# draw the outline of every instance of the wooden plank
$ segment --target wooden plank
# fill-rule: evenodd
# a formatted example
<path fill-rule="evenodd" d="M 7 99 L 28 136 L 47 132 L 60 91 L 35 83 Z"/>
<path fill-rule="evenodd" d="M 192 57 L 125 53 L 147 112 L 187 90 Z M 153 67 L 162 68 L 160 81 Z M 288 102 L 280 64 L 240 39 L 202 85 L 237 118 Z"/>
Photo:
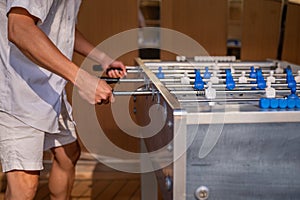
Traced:
<path fill-rule="evenodd" d="M 130 181 L 126 182 L 126 185 L 120 190 L 118 194 L 114 199 L 115 200 L 127 200 L 131 198 L 131 197 L 135 195 L 135 193 L 140 187 L 140 181 L 138 181 L 132 180 L 134 181 Z"/>
<path fill-rule="evenodd" d="M 76 197 L 80 197 L 84 196 L 85 193 L 89 190 L 90 190 L 91 184 L 92 184 L 92 180 L 88 180 L 84 181 L 80 180 L 81 181 L 77 181 L 73 188 L 72 193 L 71 195 L 76 198 Z"/>
<path fill-rule="evenodd" d="M 112 182 L 113 181 L 104 181 L 94 180 L 90 191 L 89 192 L 89 197 L 90 195 L 91 199 L 93 199 L 98 198 L 96 197 L 100 195 L 99 194 L 103 192 Z"/>
<path fill-rule="evenodd" d="M 138 188 L 138 190 L 136 190 L 132 197 L 131 196 L 130 200 L 140 200 L 141 198 L 141 188 Z"/>
<path fill-rule="evenodd" d="M 113 199 L 118 193 L 121 189 L 126 183 L 126 181 L 124 180 L 115 180 L 117 181 L 113 181 L 103 192 L 99 194 L 100 195 L 96 197 L 96 200 L 111 199 Z"/>
<path fill-rule="evenodd" d="M 242 16 L 242 1 L 239 1 L 229 0 L 229 4 L 228 23 L 228 39 L 236 39 L 241 40 L 242 36 L 242 26 L 241 22 Z"/>
<path fill-rule="evenodd" d="M 288 5 L 285 29 L 284 39 L 282 56 L 282 60 L 285 60 L 296 64 L 300 64 L 300 55 L 299 57 L 300 48 L 300 5 L 298 4 L 289 3 Z"/>
<path fill-rule="evenodd" d="M 244 60 L 264 60 L 268 58 L 275 59 L 277 58 L 277 53 L 279 42 L 280 31 L 281 9 L 282 5 L 280 1 L 270 0 L 244 0 L 242 24 L 242 36 L 241 59 Z"/>
<path fill-rule="evenodd" d="M 169 28 L 187 35 L 198 42 L 210 55 L 226 55 L 227 51 L 227 26 L 228 4 L 228 0 L 190 0 L 186 1 L 180 0 L 165 0 L 161 2 L 161 7 L 162 11 L 161 16 L 161 26 L 165 28 Z M 194 52 L 194 55 L 184 55 L 187 56 L 192 56 L 199 55 L 199 52 Z M 160 58 L 165 59 L 163 53 Z"/>
<path fill-rule="evenodd" d="M 89 172 L 85 172 L 91 174 L 88 176 L 82 176 L 83 171 L 78 171 L 75 178 L 75 181 L 72 192 L 72 199 L 81 199 L 79 200 L 88 199 L 102 199 L 102 197 L 107 197 L 107 199 L 111 199 L 109 197 L 117 199 L 119 198 L 126 199 L 125 197 L 126 195 L 128 200 L 131 196 L 135 199 L 139 199 L 139 192 L 136 191 L 139 190 L 140 178 L 140 174 L 135 174 L 120 172 L 100 164 L 93 171 Z M 35 200 L 46 200 L 50 199 L 48 185 L 48 176 L 41 176 L 39 181 L 39 185 Z M 2 187 L 0 191 L 0 200 L 4 199 L 5 185 L 6 181 L 4 177 L 3 173 L 0 172 L 0 176 L 1 178 L 0 183 L 2 183 Z M 84 164 L 88 166 L 88 162 Z M 78 168 L 82 170 L 84 168 Z M 79 160 L 79 165 L 81 162 Z M 91 164 L 94 165 L 94 163 Z"/>
<path fill-rule="evenodd" d="M 108 38 L 123 31 L 130 30 L 128 29 L 138 28 L 138 5 L 137 0 L 130 1 L 130 4 L 128 1 L 120 0 L 101 1 L 95 0 L 90 0 L 88 1 L 83 1 L 80 10 L 78 18 L 78 27 L 81 32 L 95 45 L 97 45 Z M 129 65 L 135 63 L 133 58 L 138 56 L 138 51 L 135 51 L 119 59 Z"/>
<path fill-rule="evenodd" d="M 110 180 L 121 180 L 128 179 L 126 180 L 139 179 L 140 177 L 140 175 L 139 174 L 135 174 L 120 172 L 95 172 L 93 175 L 93 179 Z"/>

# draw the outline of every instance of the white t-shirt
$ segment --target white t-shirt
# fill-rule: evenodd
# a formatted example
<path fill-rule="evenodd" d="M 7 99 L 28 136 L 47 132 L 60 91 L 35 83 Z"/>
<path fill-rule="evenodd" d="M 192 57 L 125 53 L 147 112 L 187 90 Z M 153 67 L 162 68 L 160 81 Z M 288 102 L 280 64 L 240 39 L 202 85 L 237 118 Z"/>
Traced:
<path fill-rule="evenodd" d="M 26 58 L 16 46 L 8 41 L 7 36 L 7 14 L 12 7 L 20 7 L 24 8 L 32 15 L 40 19 L 37 25 L 50 39 L 67 58 L 71 59 L 73 54 L 75 27 L 76 19 L 81 2 L 81 0 L 0 0 L 0 94 L 0 110 L 4 111 L 11 114 L 27 124 L 43 131 L 53 133 L 58 132 L 58 119 L 63 98 L 68 111 L 71 117 L 71 106 L 67 102 L 65 90 L 66 80 L 55 74 L 34 64 L 27 57 Z M 35 39 L 33 34 L 32 39 Z"/>

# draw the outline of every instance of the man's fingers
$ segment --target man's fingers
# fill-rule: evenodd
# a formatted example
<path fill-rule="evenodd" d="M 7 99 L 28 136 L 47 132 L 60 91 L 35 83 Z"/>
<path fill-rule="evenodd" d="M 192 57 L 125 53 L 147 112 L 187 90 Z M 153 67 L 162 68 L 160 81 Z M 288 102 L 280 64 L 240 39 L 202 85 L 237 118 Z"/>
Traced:
<path fill-rule="evenodd" d="M 109 70 L 108 75 L 109 77 L 114 78 L 123 78 L 125 75 L 123 71 L 118 69 L 113 69 L 115 70 Z"/>
<path fill-rule="evenodd" d="M 107 99 L 103 100 L 98 100 L 97 104 L 99 105 L 106 104 L 111 103 L 109 102 L 113 103 L 115 100 L 114 96 L 113 95 L 111 96 Z"/>
<path fill-rule="evenodd" d="M 102 104 L 108 104 L 110 102 L 114 102 L 113 91 L 113 90 L 105 81 L 101 80 L 99 80 L 98 90 L 97 88 L 96 92 L 95 97 L 97 104 L 101 105 Z"/>

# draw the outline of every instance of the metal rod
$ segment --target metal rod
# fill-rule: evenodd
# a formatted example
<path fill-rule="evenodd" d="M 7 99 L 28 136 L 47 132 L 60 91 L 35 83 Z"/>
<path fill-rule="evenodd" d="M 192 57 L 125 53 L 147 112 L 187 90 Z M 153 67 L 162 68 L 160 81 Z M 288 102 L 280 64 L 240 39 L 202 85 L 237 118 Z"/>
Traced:
<path fill-rule="evenodd" d="M 129 70 L 137 70 L 141 68 L 138 66 L 126 66 L 126 69 Z"/>
<path fill-rule="evenodd" d="M 116 82 L 123 83 L 132 83 L 141 82 L 145 82 L 145 79 L 139 78 L 124 78 L 120 79 L 116 78 L 100 77 L 101 79 L 106 81 L 110 83 L 118 83 Z M 181 79 L 179 78 L 167 78 L 163 79 L 160 79 L 161 82 L 181 82 Z M 247 79 L 250 83 L 252 81 L 256 81 L 256 79 L 249 78 Z M 219 81 L 223 82 L 227 80 L 219 77 Z M 209 82 L 211 80 L 209 79 L 201 79 L 205 82 Z M 275 79 L 278 81 L 287 81 L 284 79 Z M 191 84 L 192 83 L 196 80 L 192 78 L 190 80 Z M 279 86 L 287 86 L 287 84 L 283 84 Z M 238 79 L 234 79 L 235 82 L 238 82 Z M 272 84 L 272 86 L 277 84 L 278 85 L 280 83 L 274 83 L 276 84 Z"/>
<path fill-rule="evenodd" d="M 179 69 L 173 68 L 175 69 L 171 69 L 167 68 L 169 69 L 163 69 L 163 73 L 168 77 L 169 76 L 176 76 L 180 77 L 184 76 L 184 72 L 191 73 L 187 75 L 189 76 L 187 77 L 195 77 L 194 73 L 194 69 L 189 70 L 187 69 Z M 249 78 L 249 72 L 252 70 L 243 70 L 235 69 L 236 72 L 231 74 L 233 75 L 232 76 L 240 77 L 242 71 L 244 71 L 246 72 L 245 77 Z M 131 69 L 127 69 L 127 73 L 141 73 L 142 71 L 140 68 L 136 67 L 132 67 Z M 269 72 L 273 70 L 263 70 L 264 73 L 262 75 L 265 77 L 269 76 L 270 74 Z M 279 73 L 281 74 L 274 73 L 273 76 L 276 77 L 286 77 L 286 74 Z M 217 75 L 218 77 L 227 75 L 223 72 L 219 72 Z M 151 71 L 154 73 L 158 73 L 160 71 L 157 69 L 152 69 Z M 211 73 L 215 70 L 212 69 L 208 71 Z M 294 72 L 293 76 L 297 76 L 299 74 L 295 73 Z M 240 73 L 236 73 L 239 72 L 240 72 Z"/>
<path fill-rule="evenodd" d="M 126 96 L 141 95 L 150 95 L 160 93 L 157 91 L 152 91 L 154 92 L 150 91 L 113 91 L 113 95 L 118 96 Z"/>
<path fill-rule="evenodd" d="M 238 98 L 228 99 L 230 98 L 226 99 L 228 98 L 224 98 L 220 99 L 189 99 L 183 100 L 185 99 L 179 99 L 178 101 L 182 103 L 186 103 L 199 102 L 244 102 L 255 101 L 259 101 L 259 99 L 255 98 L 248 99 Z"/>
<path fill-rule="evenodd" d="M 162 82 L 181 82 L 181 80 L 179 79 L 172 79 L 168 78 L 170 79 L 161 79 Z M 255 79 L 248 79 L 248 82 L 254 82 L 257 80 Z M 209 79 L 202 79 L 203 82 L 208 82 L 211 80 Z M 220 79 L 219 77 L 219 82 L 224 82 L 227 80 L 225 79 Z M 193 83 L 194 83 L 195 79 L 190 79 L 190 82 Z M 238 82 L 238 80 L 236 79 L 233 80 L 236 82 Z M 276 83 L 275 84 L 279 84 L 280 83 Z M 274 83 L 273 82 L 272 86 L 274 84 Z M 281 80 L 284 81 L 286 80 Z"/>
<path fill-rule="evenodd" d="M 187 88 L 194 87 L 193 85 L 175 84 L 167 84 L 164 86 L 171 88 L 182 88 L 189 87 Z M 255 83 L 248 83 L 246 84 L 236 84 L 235 88 L 236 87 L 257 87 L 257 84 Z M 284 83 L 274 83 L 276 84 L 272 84 L 272 86 L 273 88 L 278 87 L 288 87 L 288 84 Z M 214 84 L 213 83 L 212 88 L 226 88 L 226 84 Z M 203 86 L 206 88 L 207 88 L 207 85 Z"/>
<path fill-rule="evenodd" d="M 183 67 L 181 66 L 188 67 L 203 66 L 211 66 L 226 67 L 232 66 L 235 67 L 249 67 L 253 66 L 268 67 L 274 67 L 275 65 L 276 64 L 272 61 L 258 62 L 217 62 L 211 61 L 213 62 L 196 62 L 192 61 L 188 62 L 177 62 L 173 61 L 175 62 L 145 62 L 144 65 L 151 69 L 151 67 L 157 67 L 161 66 L 162 67 L 170 67 L 174 66 Z"/>
<path fill-rule="evenodd" d="M 281 77 L 286 77 L 286 74 L 273 74 L 273 77 L 275 77 L 277 81 L 278 80 L 285 80 L 287 79 Z M 179 74 L 165 74 L 165 77 L 181 77 L 179 78 L 186 76 L 182 73 L 183 74 L 177 73 Z M 224 77 L 227 75 L 224 73 L 221 73 L 217 74 L 217 77 Z M 195 74 L 193 71 L 193 74 L 188 74 L 187 77 L 192 78 L 196 77 L 195 76 Z M 233 77 L 241 77 L 241 74 L 240 74 L 234 73 L 236 74 L 232 74 Z M 249 78 L 249 74 L 245 74 L 245 77 L 248 79 L 252 79 L 250 78 Z M 264 77 L 267 77 L 271 74 L 263 74 Z M 276 77 L 280 77 L 281 78 L 276 78 Z M 296 74 L 293 75 L 296 76 Z"/>
<path fill-rule="evenodd" d="M 226 93 L 233 94 L 242 94 L 240 93 L 247 94 L 254 94 L 252 93 L 260 94 L 264 94 L 265 92 L 265 90 L 222 90 L 216 90 L 217 93 L 221 93 L 226 94 Z M 202 92 L 203 93 L 205 92 L 203 91 L 171 91 L 170 93 L 174 94 L 175 95 L 186 95 L 191 94 L 196 95 Z M 291 93 L 291 91 L 289 90 L 278 90 L 275 92 L 280 93 Z"/>
<path fill-rule="evenodd" d="M 112 93 L 116 96 L 124 96 L 141 95 L 148 95 L 157 94 L 160 92 L 156 90 L 154 91 L 115 91 Z M 248 94 L 252 94 L 254 93 L 259 94 L 263 94 L 266 92 L 263 90 L 227 90 L 221 91 L 223 90 L 218 90 L 215 92 L 219 93 L 223 93 L 236 94 L 242 94 L 240 93 Z M 197 91 L 193 90 L 189 91 L 181 90 L 183 91 L 170 91 L 171 94 L 178 95 L 203 95 L 206 93 L 203 91 Z M 277 90 L 277 93 L 290 93 L 290 90 Z"/>
<path fill-rule="evenodd" d="M 109 83 L 132 83 L 141 82 L 145 82 L 145 79 L 134 79 L 124 78 L 120 79 L 116 78 L 100 77 L 103 81 L 104 80 Z"/>
<path fill-rule="evenodd" d="M 173 68 L 175 69 L 162 69 L 162 72 L 166 74 L 184 74 L 184 72 L 191 73 L 195 73 L 195 69 L 177 69 Z M 158 73 L 160 71 L 157 69 L 152 69 L 150 70 L 154 73 Z M 245 71 L 247 76 L 248 75 L 250 74 L 248 73 L 252 71 L 250 70 L 240 70 L 241 71 L 239 72 Z M 274 73 L 273 76 L 285 76 L 285 74 L 278 74 Z M 269 73 L 265 73 L 270 71 L 267 71 L 263 70 L 263 75 L 269 75 Z M 233 73 L 234 76 L 239 76 L 242 74 L 240 73 Z M 132 70 L 129 72 L 136 72 L 134 73 L 141 72 L 141 71 L 136 70 Z M 221 73 L 222 75 L 222 71 L 225 76 L 225 73 L 223 71 L 219 70 L 215 70 L 219 72 L 220 75 Z M 208 72 L 212 73 L 214 70 L 210 70 Z M 204 70 L 205 69 L 201 70 L 204 71 Z M 238 70 L 236 70 L 236 71 L 240 71 Z"/>

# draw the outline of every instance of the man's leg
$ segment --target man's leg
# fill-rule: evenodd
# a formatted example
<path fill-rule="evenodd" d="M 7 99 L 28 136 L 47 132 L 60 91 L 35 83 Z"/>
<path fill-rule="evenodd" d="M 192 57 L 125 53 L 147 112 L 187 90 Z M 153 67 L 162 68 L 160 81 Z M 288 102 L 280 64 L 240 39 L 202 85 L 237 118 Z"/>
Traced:
<path fill-rule="evenodd" d="M 7 187 L 5 195 L 5 199 L 8 200 L 31 200 L 34 198 L 38 185 L 39 171 L 18 171 L 14 170 L 16 171 L 11 171 L 6 173 L 7 179 Z"/>
<path fill-rule="evenodd" d="M 75 167 L 76 163 L 80 156 L 80 147 L 77 141 L 60 147 L 55 147 L 50 150 L 54 153 L 54 157 L 49 179 L 49 187 L 51 199 L 61 199 L 63 200 L 70 199 L 75 176 Z"/>
<path fill-rule="evenodd" d="M 7 189 L 5 195 L 5 200 L 28 200 L 34 198 L 38 185 L 38 181 L 40 172 L 43 168 L 43 156 L 44 132 L 37 130 L 17 119 L 11 115 L 0 111 L 0 156 L 3 172 L 6 172 L 7 182 Z"/>

